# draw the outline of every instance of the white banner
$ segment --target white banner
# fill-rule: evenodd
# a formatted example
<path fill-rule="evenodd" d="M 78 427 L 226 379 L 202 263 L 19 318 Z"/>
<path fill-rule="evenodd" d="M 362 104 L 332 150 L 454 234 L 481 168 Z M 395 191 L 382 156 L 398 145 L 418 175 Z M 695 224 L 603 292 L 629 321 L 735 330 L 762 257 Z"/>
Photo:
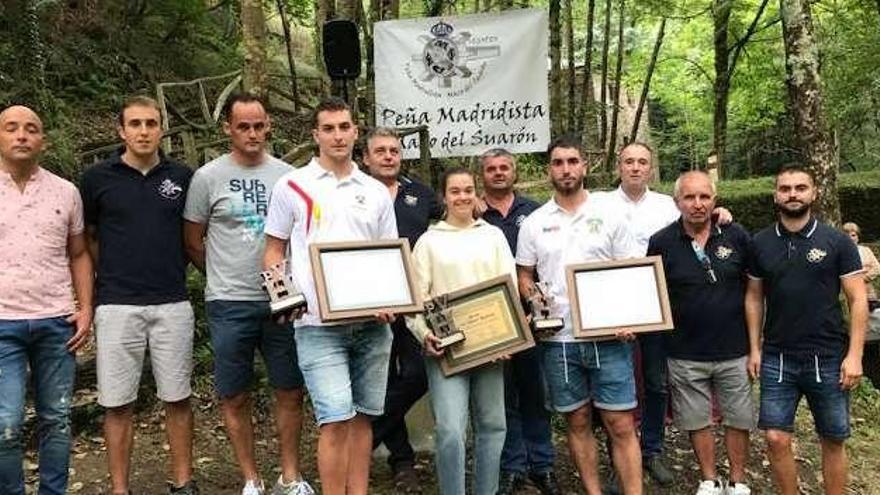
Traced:
<path fill-rule="evenodd" d="M 549 142 L 548 68 L 548 14 L 542 9 L 522 9 L 498 13 L 436 18 L 424 18 L 377 22 L 374 27 L 374 44 L 376 104 L 376 125 L 396 128 L 429 125 L 432 156 L 441 157 L 478 155 L 489 148 L 501 147 L 515 153 L 544 151 Z M 418 134 L 404 137 L 402 144 L 404 158 L 416 158 L 419 152 Z"/>

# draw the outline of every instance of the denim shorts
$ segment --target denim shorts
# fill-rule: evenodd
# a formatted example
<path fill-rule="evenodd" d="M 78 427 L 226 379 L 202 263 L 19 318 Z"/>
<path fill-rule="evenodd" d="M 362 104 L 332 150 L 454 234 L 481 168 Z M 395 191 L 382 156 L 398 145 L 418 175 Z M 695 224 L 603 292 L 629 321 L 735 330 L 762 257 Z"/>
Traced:
<path fill-rule="evenodd" d="M 566 413 L 574 411 L 591 402 L 596 408 L 611 411 L 625 411 L 635 408 L 637 403 L 631 344 L 617 341 L 605 342 L 573 342 L 569 343 L 553 342 L 544 342 L 540 343 L 542 354 L 542 366 L 546 382 L 548 407 L 558 412 Z"/>
<path fill-rule="evenodd" d="M 388 325 L 371 321 L 343 325 L 323 326 L 298 326 L 295 333 L 297 355 L 317 420 L 319 425 L 350 420 L 358 413 L 371 416 L 379 416 L 383 414 L 392 339 L 392 333 Z"/>
<path fill-rule="evenodd" d="M 214 300 L 206 302 L 206 314 L 214 355 L 214 375 L 215 387 L 219 396 L 225 398 L 237 395 L 248 390 L 253 379 L 255 350 L 259 348 L 265 364 L 270 385 L 275 389 L 288 390 L 302 388 L 304 382 L 297 361 L 293 327 L 289 325 L 279 325 L 272 320 L 268 301 L 230 301 Z"/>
<path fill-rule="evenodd" d="M 849 406 L 850 396 L 848 391 L 841 390 L 839 382 L 842 358 L 835 358 L 774 353 L 765 352 L 762 358 L 759 428 L 766 430 L 771 429 L 792 432 L 797 408 L 802 396 L 806 396 L 813 417 L 816 430 L 820 437 L 835 440 L 844 440 L 850 436 Z"/>

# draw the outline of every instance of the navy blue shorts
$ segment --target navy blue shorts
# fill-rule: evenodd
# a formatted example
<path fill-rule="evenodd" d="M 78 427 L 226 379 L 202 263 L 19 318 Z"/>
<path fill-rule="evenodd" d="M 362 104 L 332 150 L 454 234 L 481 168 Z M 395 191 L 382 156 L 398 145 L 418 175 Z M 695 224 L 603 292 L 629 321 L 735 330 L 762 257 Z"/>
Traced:
<path fill-rule="evenodd" d="M 850 422 L 849 413 L 850 395 L 848 391 L 842 390 L 839 383 L 841 358 L 834 358 L 773 353 L 763 353 L 761 369 L 761 379 L 760 411 L 758 427 L 765 430 L 770 429 L 793 432 L 795 417 L 800 398 L 805 395 L 814 419 L 815 429 L 820 437 L 833 440 L 844 440 L 850 436 Z"/>
<path fill-rule="evenodd" d="M 215 300 L 206 302 L 207 320 L 214 353 L 214 373 L 215 387 L 219 396 L 225 398 L 237 395 L 248 390 L 253 379 L 255 349 L 259 347 L 267 372 L 270 385 L 274 388 L 284 390 L 302 388 L 304 381 L 298 365 L 293 325 L 279 325 L 272 320 L 268 301 L 225 301 Z"/>

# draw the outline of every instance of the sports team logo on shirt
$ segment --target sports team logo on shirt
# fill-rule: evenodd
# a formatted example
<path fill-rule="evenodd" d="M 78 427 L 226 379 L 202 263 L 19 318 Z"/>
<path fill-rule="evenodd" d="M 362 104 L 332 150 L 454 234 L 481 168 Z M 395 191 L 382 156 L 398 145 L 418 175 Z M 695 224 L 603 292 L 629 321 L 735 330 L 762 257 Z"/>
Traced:
<path fill-rule="evenodd" d="M 366 199 L 366 198 L 363 194 L 359 194 L 355 196 L 355 200 L 357 203 L 357 204 L 362 206 L 365 205 Z"/>
<path fill-rule="evenodd" d="M 814 263 L 819 263 L 827 256 L 827 252 L 823 250 L 816 248 L 812 248 L 807 252 L 806 257 L 809 262 Z"/>
<path fill-rule="evenodd" d="M 404 199 L 404 203 L 409 206 L 413 207 L 417 205 L 418 201 L 418 197 L 413 195 L 407 194 L 405 194 Z"/>
<path fill-rule="evenodd" d="M 180 197 L 183 191 L 182 187 L 174 182 L 170 179 L 166 178 L 159 184 L 158 189 L 159 194 L 163 197 L 170 200 L 174 200 Z"/>
<path fill-rule="evenodd" d="M 716 250 L 715 255 L 719 260 L 725 260 L 729 258 L 732 253 L 733 255 L 734 250 L 724 245 L 720 245 Z"/>
<path fill-rule="evenodd" d="M 590 218 L 586 220 L 586 222 L 588 231 L 593 234 L 598 234 L 603 224 L 603 220 L 600 218 Z"/>

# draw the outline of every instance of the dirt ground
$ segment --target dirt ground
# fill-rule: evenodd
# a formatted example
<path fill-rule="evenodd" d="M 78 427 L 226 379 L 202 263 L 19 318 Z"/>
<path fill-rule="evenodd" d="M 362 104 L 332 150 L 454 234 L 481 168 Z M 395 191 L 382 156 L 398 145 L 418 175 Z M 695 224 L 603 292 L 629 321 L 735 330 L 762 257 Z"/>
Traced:
<path fill-rule="evenodd" d="M 240 479 L 216 404 L 209 392 L 195 395 L 193 402 L 196 418 L 196 429 L 194 455 L 196 478 L 203 494 L 238 494 L 240 489 Z M 880 495 L 880 392 L 869 388 L 853 395 L 853 437 L 849 444 L 852 472 L 848 494 Z M 69 493 L 86 494 L 108 493 L 106 452 L 100 430 L 100 410 L 94 404 L 94 390 L 78 390 L 77 402 L 80 412 L 74 416 L 81 424 L 75 438 Z M 165 486 L 168 461 L 168 447 L 163 428 L 163 414 L 160 406 L 143 401 L 138 408 L 132 470 L 132 491 L 138 495 L 167 493 Z M 667 438 L 667 458 L 679 477 L 672 489 L 661 489 L 646 480 L 646 494 L 690 494 L 694 492 L 698 476 L 698 471 L 686 437 L 669 426 Z M 801 494 L 820 494 L 821 465 L 809 415 L 803 406 L 799 414 L 796 451 L 801 474 Z M 266 480 L 277 478 L 277 444 L 271 435 L 274 427 L 269 412 L 271 404 L 265 392 L 256 393 L 257 457 Z M 769 465 L 764 453 L 764 441 L 756 431 L 748 471 L 753 494 L 772 494 Z M 567 450 L 561 421 L 554 420 L 557 455 L 556 471 L 565 493 L 583 493 Z M 309 409 L 302 448 L 304 475 L 319 489 L 315 464 L 316 430 Z M 376 458 L 372 471 L 371 493 L 396 495 L 386 463 Z M 437 493 L 431 455 L 419 455 L 417 468 L 426 494 Z M 36 480 L 36 465 L 32 450 L 26 462 L 28 481 Z M 726 469 L 719 437 L 720 468 L 723 474 Z M 606 477 L 609 467 L 606 459 L 601 466 L 602 475 Z M 538 493 L 535 489 L 527 488 L 520 493 Z M 203 385 L 198 389 L 211 390 Z"/>

